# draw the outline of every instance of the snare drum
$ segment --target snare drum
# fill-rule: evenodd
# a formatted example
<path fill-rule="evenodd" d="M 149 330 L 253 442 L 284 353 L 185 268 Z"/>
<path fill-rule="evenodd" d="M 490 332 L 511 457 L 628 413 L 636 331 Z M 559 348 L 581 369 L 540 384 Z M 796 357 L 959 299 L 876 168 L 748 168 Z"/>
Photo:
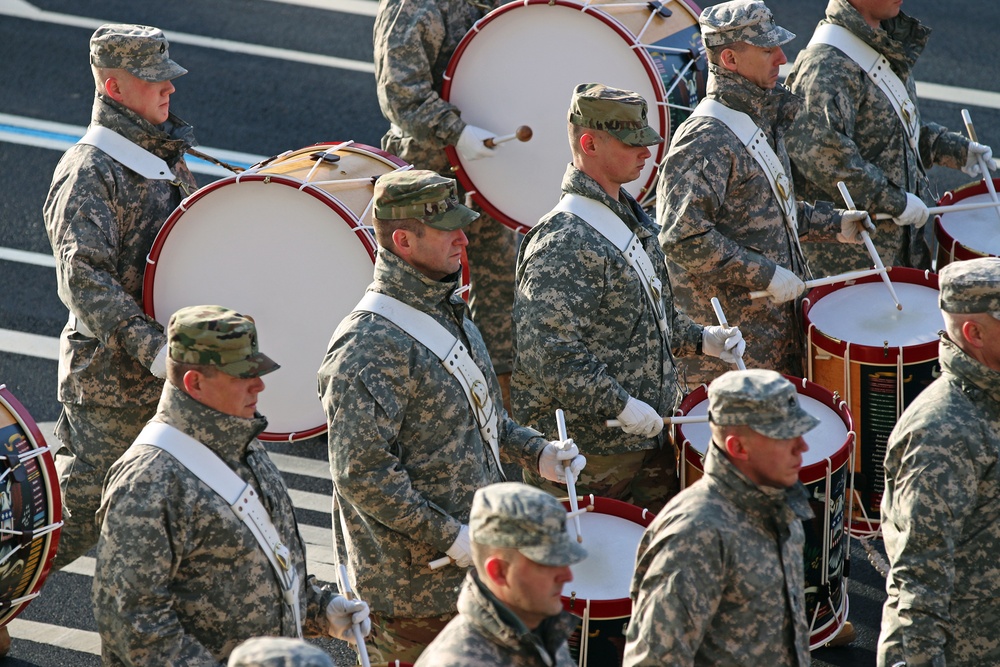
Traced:
<path fill-rule="evenodd" d="M 594 510 L 580 515 L 583 545 L 589 555 L 582 561 L 572 566 L 573 580 L 564 585 L 562 599 L 564 608 L 583 620 L 569 640 L 570 653 L 580 666 L 609 667 L 622 664 L 626 631 L 632 610 L 630 592 L 638 547 L 645 529 L 655 517 L 654 513 L 621 501 L 590 495 L 578 506 L 593 505 Z M 569 508 L 568 500 L 563 504 Z"/>
<path fill-rule="evenodd" d="M 806 487 L 815 518 L 804 523 L 805 607 L 810 630 L 810 649 L 816 649 L 837 636 L 847 619 L 849 608 L 845 570 L 848 547 L 845 529 L 845 504 L 851 497 L 849 490 L 853 477 L 849 463 L 854 451 L 854 424 L 846 404 L 821 386 L 800 378 L 785 376 L 796 385 L 801 408 L 821 421 L 819 425 L 803 436 L 810 449 L 804 453 L 799 479 Z M 704 457 L 712 438 L 707 418 L 708 402 L 706 386 L 702 385 L 683 400 L 678 413 L 689 417 L 707 416 L 703 423 L 687 423 L 676 426 L 676 442 L 680 443 L 682 454 L 682 488 L 687 488 L 703 475 Z"/>
<path fill-rule="evenodd" d="M 991 256 L 1000 256 L 1000 218 L 995 207 L 975 210 L 958 211 L 935 216 L 934 233 L 937 241 L 936 270 L 940 271 L 944 266 L 952 262 Z M 976 203 L 991 201 L 985 182 L 981 180 L 945 193 L 938 203 L 939 206 Z M 995 188 L 1000 188 L 1000 177 L 993 180 Z"/>
<path fill-rule="evenodd" d="M 506 136 L 525 124 L 534 132 L 529 142 L 509 141 L 498 145 L 492 158 L 464 162 L 452 146 L 446 149 L 460 183 L 491 217 L 518 231 L 527 231 L 558 202 L 561 180 L 572 157 L 567 136 L 566 114 L 574 88 L 580 83 L 597 82 L 638 92 L 649 104 L 648 122 L 655 131 L 668 140 L 670 127 L 664 78 L 672 91 L 671 113 L 689 114 L 702 88 L 694 79 L 704 66 L 697 18 L 699 11 L 687 2 L 667 0 L 669 18 L 651 12 L 646 3 L 586 4 L 572 0 L 526 0 L 499 6 L 480 20 L 458 45 L 445 74 L 442 97 L 460 108 L 464 121 Z M 636 180 L 623 187 L 640 201 L 652 194 L 657 168 L 667 143 L 649 147 L 653 154 Z M 636 33 L 645 40 L 656 43 L 639 43 Z"/>
<path fill-rule="evenodd" d="M 22 611 L 27 603 L 37 596 L 48 574 L 57 549 L 62 522 L 60 489 L 52 455 L 35 423 L 24 408 L 4 386 L 0 384 L 0 435 L 3 459 L 0 476 L 0 625 L 5 625 Z"/>
<path fill-rule="evenodd" d="M 359 301 L 372 278 L 376 244 L 372 234 L 361 225 L 370 221 L 374 178 L 409 165 L 381 150 L 351 142 L 318 144 L 269 159 L 239 175 L 220 180 L 194 192 L 169 217 L 153 243 L 144 278 L 144 310 L 166 326 L 171 314 L 185 305 L 218 304 L 254 317 L 262 347 L 282 368 L 267 376 L 267 390 L 260 395 L 259 412 L 268 418 L 268 429 L 260 436 L 262 440 L 298 440 L 325 432 L 326 420 L 316 389 L 316 374 L 335 328 Z"/>
<path fill-rule="evenodd" d="M 855 423 L 859 446 L 854 465 L 856 500 L 851 521 L 851 532 L 860 536 L 877 536 L 880 519 L 879 507 L 884 486 L 884 458 L 889 435 L 903 410 L 938 375 L 938 332 L 945 327 L 938 305 L 937 275 L 908 268 L 892 267 L 890 275 L 903 310 L 897 310 L 879 276 L 873 275 L 848 284 L 838 283 L 811 289 L 801 305 L 808 344 L 807 378 L 835 392 L 846 401 Z"/>

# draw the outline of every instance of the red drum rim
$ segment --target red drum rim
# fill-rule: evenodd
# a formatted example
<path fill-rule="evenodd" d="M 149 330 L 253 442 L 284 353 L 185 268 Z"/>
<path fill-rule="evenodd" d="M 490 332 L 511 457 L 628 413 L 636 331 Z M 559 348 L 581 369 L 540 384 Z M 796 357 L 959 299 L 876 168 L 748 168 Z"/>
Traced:
<path fill-rule="evenodd" d="M 589 601 L 591 619 L 597 620 L 630 617 L 632 604 L 629 597 L 603 600 L 589 599 L 580 596 L 573 599 L 561 595 L 564 609 L 580 618 Z M 593 505 L 595 513 L 617 517 L 647 528 L 655 518 L 656 514 L 646 509 L 615 499 L 597 496 L 591 494 L 579 502 L 579 507 Z M 565 499 L 561 501 L 566 509 L 570 510 L 569 500 Z"/>
<path fill-rule="evenodd" d="M 881 282 L 881 276 L 877 274 L 853 280 L 849 283 L 841 282 L 812 288 L 802 300 L 802 316 L 806 331 L 812 343 L 824 351 L 842 358 L 850 346 L 851 361 L 879 365 L 896 365 L 900 356 L 900 348 L 893 346 L 886 347 L 866 345 L 838 339 L 817 328 L 809 318 L 809 312 L 822 298 L 838 290 L 850 285 Z M 893 283 L 905 283 L 938 289 L 938 275 L 929 271 L 897 266 L 889 268 L 889 274 Z M 938 357 L 939 340 L 935 340 L 904 347 L 904 361 L 910 363 L 930 360 Z"/>
<path fill-rule="evenodd" d="M 934 218 L 934 236 L 938 240 L 939 252 L 947 252 L 949 262 L 983 258 L 991 255 L 958 241 L 945 227 L 941 214 L 936 214 Z M 988 189 L 984 180 L 979 180 L 959 187 L 944 194 L 937 202 L 937 206 L 946 206 L 959 203 L 963 200 L 974 196 L 988 194 Z M 1000 188 L 1000 178 L 993 178 L 994 188 Z"/>
<path fill-rule="evenodd" d="M 665 135 L 665 141 L 653 147 L 649 147 L 652 153 L 650 159 L 655 160 L 654 165 L 659 165 L 665 153 L 671 131 L 666 102 L 666 92 L 660 75 L 651 58 L 630 30 L 613 17 L 587 4 L 570 0 L 523 0 L 502 5 L 496 8 L 480 19 L 462 39 L 451 58 L 444 75 L 441 96 L 446 101 L 450 100 L 454 76 L 459 63 L 477 33 L 501 16 L 520 7 L 537 5 L 566 7 L 585 13 L 603 22 L 632 47 L 632 51 L 640 61 L 653 87 L 656 100 L 647 100 L 648 115 L 656 114 Z M 529 224 L 512 218 L 483 196 L 473 179 L 468 174 L 454 146 L 447 146 L 445 150 L 449 161 L 455 171 L 455 176 L 465 190 L 471 193 L 472 198 L 489 216 L 516 231 L 526 233 L 539 221 L 533 220 Z M 646 193 L 654 185 L 659 168 L 654 166 L 646 180 L 640 185 L 639 192 Z M 558 192 L 553 194 L 553 205 L 558 200 Z M 684 2 L 693 9 L 698 9 L 690 2 Z M 633 181 L 628 189 L 635 186 Z"/>
<path fill-rule="evenodd" d="M 849 461 L 856 437 L 854 421 L 846 402 L 824 387 L 816 383 L 800 377 L 783 374 L 796 388 L 797 393 L 812 398 L 837 415 L 845 425 L 848 434 L 843 444 L 829 456 L 800 469 L 799 480 L 804 484 L 811 484 L 824 478 L 828 470 L 838 470 Z M 707 387 L 703 383 L 683 399 L 676 412 L 676 416 L 684 416 L 694 408 L 708 400 Z M 703 456 L 683 434 L 683 424 L 676 425 L 678 439 L 684 452 L 685 461 L 703 471 Z"/>
<path fill-rule="evenodd" d="M 53 457 L 49 455 L 35 457 L 40 472 L 46 481 L 45 487 L 48 492 L 47 508 L 52 524 L 62 522 L 62 501 L 57 472 L 54 463 Z M 0 384 L 0 404 L 6 407 L 21 427 L 35 448 L 47 447 L 47 444 L 36 424 L 24 407 L 3 384 Z M 56 555 L 61 532 L 61 527 L 39 539 L 47 540 L 47 544 L 41 564 L 35 572 L 29 586 L 19 595 L 23 597 L 37 595 L 42 587 L 51 569 L 51 565 Z M 26 608 L 28 602 L 23 602 L 12 606 L 0 615 L 0 626 L 6 625 Z"/>

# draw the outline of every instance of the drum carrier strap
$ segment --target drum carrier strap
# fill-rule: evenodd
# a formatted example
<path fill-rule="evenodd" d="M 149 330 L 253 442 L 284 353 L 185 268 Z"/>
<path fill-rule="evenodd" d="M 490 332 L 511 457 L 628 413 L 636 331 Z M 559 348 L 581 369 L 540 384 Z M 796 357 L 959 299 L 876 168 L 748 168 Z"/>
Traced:
<path fill-rule="evenodd" d="M 761 167 L 769 182 L 776 199 L 781 209 L 788 229 L 792 238 L 795 251 L 805 266 L 805 260 L 798 237 L 796 202 L 793 197 L 791 183 L 784 171 L 782 163 L 768 142 L 765 134 L 748 114 L 733 109 L 713 99 L 707 98 L 700 101 L 691 115 L 695 116 L 715 118 L 725 124 L 736 136 L 748 152 Z"/>
<path fill-rule="evenodd" d="M 352 311 L 371 312 L 390 321 L 437 356 L 446 370 L 455 377 L 462 387 L 476 420 L 482 438 L 488 444 L 501 479 L 506 479 L 499 457 L 499 415 L 490 395 L 488 382 L 464 345 L 431 316 L 388 295 L 368 291 Z"/>
<path fill-rule="evenodd" d="M 865 73 L 874 85 L 881 90 L 893 107 L 902 124 L 905 133 L 912 149 L 917 153 L 920 129 L 914 103 L 910 98 L 905 85 L 893 71 L 888 60 L 871 46 L 842 26 L 829 23 L 817 26 L 809 44 L 826 44 L 839 50 L 856 63 Z"/>
<path fill-rule="evenodd" d="M 150 421 L 143 429 L 132 446 L 145 444 L 159 448 L 169 453 L 180 463 L 226 501 L 234 512 L 249 528 L 268 559 L 283 589 L 283 601 L 290 607 L 295 621 L 297 636 L 302 639 L 301 614 L 299 604 L 299 578 L 287 547 L 283 545 L 270 517 L 250 483 L 246 482 L 238 475 L 207 446 L 172 426 L 161 422 Z"/>
<path fill-rule="evenodd" d="M 646 298 L 656 318 L 659 331 L 669 350 L 670 344 L 661 281 L 657 276 L 651 261 L 637 235 L 605 204 L 596 200 L 566 192 L 552 212 L 566 212 L 580 218 L 609 241 L 619 252 L 638 277 Z"/>

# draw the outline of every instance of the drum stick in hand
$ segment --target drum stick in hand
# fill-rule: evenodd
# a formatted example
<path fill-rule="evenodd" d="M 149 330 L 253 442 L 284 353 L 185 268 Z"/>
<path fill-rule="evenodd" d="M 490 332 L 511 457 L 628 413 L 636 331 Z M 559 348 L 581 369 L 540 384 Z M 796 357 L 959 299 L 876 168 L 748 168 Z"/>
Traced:
<path fill-rule="evenodd" d="M 877 274 L 884 274 L 888 271 L 884 268 L 880 269 L 876 268 L 867 270 L 855 271 L 809 280 L 804 283 L 807 289 L 811 289 L 815 287 L 842 282 L 846 282 Z M 748 294 L 751 299 L 766 298 L 770 293 L 761 289 L 760 291 L 752 291 Z"/>
<path fill-rule="evenodd" d="M 717 297 L 711 297 L 711 303 L 720 326 L 727 328 L 729 327 L 726 317 L 722 309 L 721 304 Z M 736 356 L 736 363 L 738 370 L 746 370 L 746 367 L 741 356 Z"/>
<path fill-rule="evenodd" d="M 880 270 L 882 280 L 889 291 L 898 311 L 903 309 L 903 308 L 898 298 L 880 257 L 872 242 L 868 230 L 862 229 L 861 233 L 861 237 L 866 246 L 876 268 Z M 848 208 L 849 209 L 856 210 L 853 200 L 844 182 L 838 181 L 837 186 Z"/>
<path fill-rule="evenodd" d="M 1000 203 L 993 181 L 986 162 L 982 155 L 978 155 L 978 161 L 983 179 L 991 199 L 995 203 Z M 973 142 L 978 142 L 977 136 L 972 122 L 970 112 L 966 109 L 962 109 L 961 113 L 969 138 Z M 995 209 L 998 219 L 1000 219 L 1000 209 Z"/>
<path fill-rule="evenodd" d="M 529 126 L 523 125 L 518 127 L 513 134 L 485 139 L 483 143 L 489 148 L 493 148 L 497 145 L 515 139 L 522 142 L 527 142 L 533 137 L 533 131 Z"/>
<path fill-rule="evenodd" d="M 361 661 L 362 667 L 370 667 L 370 662 L 360 625 L 354 622 L 353 630 L 357 648 Z M 338 571 L 340 588 L 342 593 L 347 599 L 352 600 L 356 597 L 351 589 L 347 573 L 346 565 L 340 563 Z"/>
<path fill-rule="evenodd" d="M 574 525 L 576 532 L 576 539 L 578 543 L 583 541 L 580 521 L 578 511 L 578 501 L 575 486 L 575 479 L 572 470 L 571 461 L 565 461 L 565 475 L 571 511 L 573 514 Z M 562 442 L 568 439 L 564 413 L 563 409 L 557 409 L 555 413 L 557 424 L 558 437 Z"/>
<path fill-rule="evenodd" d="M 694 416 L 685 416 L 663 417 L 662 420 L 665 425 L 699 423 L 704 423 L 708 421 L 707 415 L 696 415 Z M 615 419 L 605 421 L 606 427 L 621 427 L 621 422 Z"/>
<path fill-rule="evenodd" d="M 987 202 L 976 202 L 961 204 L 963 203 L 929 207 L 927 208 L 929 215 L 942 215 L 951 213 L 1000 207 L 1000 201 L 996 202 L 989 201 Z M 878 213 L 873 217 L 877 220 L 885 220 L 892 219 L 894 216 L 888 213 Z"/>

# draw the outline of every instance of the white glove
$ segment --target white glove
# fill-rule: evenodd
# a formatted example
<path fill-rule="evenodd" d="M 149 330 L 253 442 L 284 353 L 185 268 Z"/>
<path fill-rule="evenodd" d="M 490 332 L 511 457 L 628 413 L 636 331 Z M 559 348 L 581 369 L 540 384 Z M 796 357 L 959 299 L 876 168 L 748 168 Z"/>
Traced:
<path fill-rule="evenodd" d="M 363 637 L 369 635 L 371 628 L 370 611 L 367 603 L 360 599 L 350 600 L 338 595 L 331 600 L 325 611 L 328 624 L 328 631 L 329 636 L 354 644 L 356 640 L 353 630 L 355 624 L 359 625 Z"/>
<path fill-rule="evenodd" d="M 466 568 L 472 565 L 471 543 L 468 525 L 462 525 L 459 533 L 454 543 L 448 549 L 446 553 L 455 563 L 459 567 Z"/>
<path fill-rule="evenodd" d="M 623 431 L 630 434 L 643 436 L 647 438 L 651 438 L 659 434 L 663 427 L 663 420 L 656 410 L 646 403 L 629 396 L 626 406 L 617 417 Z"/>
<path fill-rule="evenodd" d="M 899 226 L 913 225 L 918 229 L 922 227 L 927 221 L 929 214 L 926 204 L 918 197 L 911 193 L 906 193 L 907 202 L 904 211 L 897 217 L 893 217 L 894 222 Z"/>
<path fill-rule="evenodd" d="M 776 266 L 774 275 L 765 291 L 769 293 L 771 299 L 777 304 L 781 304 L 794 299 L 805 291 L 805 285 L 803 281 L 792 272 L 780 266 Z"/>
<path fill-rule="evenodd" d="M 718 358 L 729 363 L 736 363 L 737 359 L 742 357 L 746 347 L 746 343 L 738 327 L 705 326 L 703 330 L 702 350 L 704 354 Z"/>
<path fill-rule="evenodd" d="M 579 479 L 579 473 L 586 466 L 586 458 L 579 454 L 579 450 L 571 438 L 563 441 L 552 441 L 547 444 L 540 455 L 538 466 L 539 474 L 546 479 L 555 482 L 565 484 L 566 480 L 565 470 L 567 461 L 575 478 Z"/>
<path fill-rule="evenodd" d="M 976 142 L 970 142 L 968 146 L 967 160 L 965 166 L 962 167 L 962 171 L 970 176 L 976 177 L 981 175 L 980 170 L 979 158 L 982 157 L 986 164 L 988 169 L 992 171 L 997 170 L 997 164 L 992 155 L 992 151 L 990 147 Z"/>
<path fill-rule="evenodd" d="M 850 210 L 845 210 L 842 212 L 841 225 L 841 229 L 836 238 L 840 243 L 851 244 L 859 244 L 864 243 L 860 233 L 865 230 L 872 236 L 875 231 L 875 227 L 866 211 Z"/>
<path fill-rule="evenodd" d="M 160 349 L 150 365 L 149 370 L 155 377 L 162 379 L 166 379 L 167 374 L 166 363 L 168 352 L 168 345 L 164 344 Z"/>
<path fill-rule="evenodd" d="M 471 125 L 466 125 L 460 135 L 456 148 L 461 158 L 466 161 L 471 161 L 487 157 L 493 157 L 495 154 L 494 149 L 487 147 L 483 142 L 487 139 L 495 138 L 496 135 L 484 129 Z"/>

